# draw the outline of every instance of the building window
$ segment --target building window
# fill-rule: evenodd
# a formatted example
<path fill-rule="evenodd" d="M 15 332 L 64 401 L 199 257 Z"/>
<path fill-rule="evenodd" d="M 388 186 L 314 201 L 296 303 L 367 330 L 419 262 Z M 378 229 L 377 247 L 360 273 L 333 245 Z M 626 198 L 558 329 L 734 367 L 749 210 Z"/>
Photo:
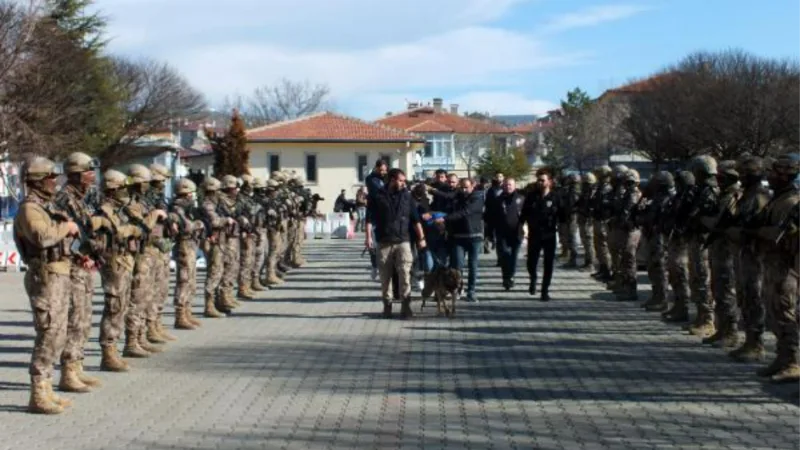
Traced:
<path fill-rule="evenodd" d="M 426 138 L 425 156 L 427 157 L 446 158 L 451 158 L 452 143 L 452 139 L 450 135 L 431 135 Z"/>
<path fill-rule="evenodd" d="M 392 168 L 392 160 L 391 155 L 387 154 L 381 154 L 380 156 L 379 154 L 379 159 L 384 161 L 386 162 L 388 167 L 391 168 Z"/>
<path fill-rule="evenodd" d="M 364 182 L 367 174 L 368 168 L 368 164 L 367 155 L 359 154 L 357 157 L 356 165 L 357 173 L 357 178 L 359 182 Z"/>
<path fill-rule="evenodd" d="M 317 155 L 313 154 L 306 154 L 305 172 L 306 171 L 305 177 L 307 182 L 312 183 L 317 183 L 318 179 L 317 159 Z"/>
<path fill-rule="evenodd" d="M 281 170 L 280 161 L 280 155 L 276 154 L 268 154 L 268 164 L 269 172 L 270 174 L 276 171 L 280 171 Z"/>
<path fill-rule="evenodd" d="M 433 143 L 429 141 L 428 140 L 425 144 L 424 151 L 424 157 L 428 158 L 433 157 Z"/>

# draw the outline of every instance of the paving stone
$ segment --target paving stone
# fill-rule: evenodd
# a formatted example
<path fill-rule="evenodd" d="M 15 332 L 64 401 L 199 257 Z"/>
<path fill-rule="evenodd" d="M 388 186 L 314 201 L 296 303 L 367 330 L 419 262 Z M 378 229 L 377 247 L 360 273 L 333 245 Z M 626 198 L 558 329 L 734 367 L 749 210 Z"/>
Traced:
<path fill-rule="evenodd" d="M 758 448 L 796 449 L 800 444 L 800 415 L 793 386 L 771 387 L 752 375 L 757 366 L 733 363 L 719 350 L 701 346 L 698 340 L 662 322 L 633 303 L 616 301 L 584 272 L 556 269 L 551 303 L 540 303 L 526 294 L 527 276 L 520 272 L 516 290 L 504 292 L 493 255 L 482 256 L 477 304 L 460 303 L 455 319 L 436 317 L 435 307 L 414 305 L 414 320 L 381 320 L 377 284 L 369 279 L 368 259 L 359 257 L 362 247 L 355 241 L 310 241 L 307 250 L 308 266 L 290 272 L 286 284 L 245 303 L 229 319 L 205 320 L 198 331 L 173 331 L 179 338 L 165 353 L 134 362 L 130 374 L 97 373 L 105 384 L 94 393 L 69 396 L 76 404 L 67 414 L 44 418 L 24 413 L 28 384 L 27 367 L 33 335 L 30 313 L 20 274 L 0 273 L 0 287 L 4 294 L 0 310 L 0 448 L 261 449 L 445 448 L 462 449 L 615 449 Z M 95 326 L 87 353 L 86 368 L 94 372 L 100 362 Z M 96 286 L 94 323 L 98 322 L 102 307 L 102 291 Z M 194 307 L 199 314 L 203 272 Z M 169 306 L 165 323 L 173 319 Z"/>

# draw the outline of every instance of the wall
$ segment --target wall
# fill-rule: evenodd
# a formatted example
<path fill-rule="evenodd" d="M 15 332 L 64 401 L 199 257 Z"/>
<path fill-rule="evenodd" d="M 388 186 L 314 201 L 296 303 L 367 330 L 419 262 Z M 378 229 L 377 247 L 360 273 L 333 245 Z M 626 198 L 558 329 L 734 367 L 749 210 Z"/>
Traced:
<path fill-rule="evenodd" d="M 307 179 L 305 167 L 306 154 L 313 154 L 317 155 L 318 179 L 316 183 L 307 182 L 306 185 L 313 193 L 317 193 L 326 200 L 319 202 L 319 211 L 323 213 L 331 212 L 336 198 L 342 189 L 346 190 L 348 199 L 354 199 L 356 191 L 364 183 L 359 181 L 357 171 L 357 155 L 362 154 L 367 156 L 366 173 L 372 170 L 376 161 L 383 155 L 389 155 L 391 159 L 391 167 L 401 168 L 410 178 L 412 174 L 413 152 L 423 147 L 423 143 L 412 143 L 407 148 L 405 143 L 249 143 L 251 174 L 268 178 L 268 155 L 273 154 L 280 155 L 281 170 L 294 170 Z"/>

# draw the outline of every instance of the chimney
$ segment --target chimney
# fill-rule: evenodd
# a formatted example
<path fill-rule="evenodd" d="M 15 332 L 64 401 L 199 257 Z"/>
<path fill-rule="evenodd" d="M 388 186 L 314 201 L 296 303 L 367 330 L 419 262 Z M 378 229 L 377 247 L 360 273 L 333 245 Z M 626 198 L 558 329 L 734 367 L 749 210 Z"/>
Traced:
<path fill-rule="evenodd" d="M 440 98 L 434 98 L 433 101 L 433 106 L 434 110 L 437 114 L 442 112 L 443 100 Z"/>
<path fill-rule="evenodd" d="M 454 115 L 458 115 L 458 111 L 459 105 L 457 104 L 451 104 L 450 107 L 450 113 Z"/>

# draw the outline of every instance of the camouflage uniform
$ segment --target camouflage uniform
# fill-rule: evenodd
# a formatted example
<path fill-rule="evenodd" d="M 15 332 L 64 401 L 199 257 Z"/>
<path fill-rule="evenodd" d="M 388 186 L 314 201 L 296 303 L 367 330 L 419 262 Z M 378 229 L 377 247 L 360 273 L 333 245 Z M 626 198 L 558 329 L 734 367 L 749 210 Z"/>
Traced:
<path fill-rule="evenodd" d="M 141 230 L 130 223 L 126 214 L 122 211 L 123 207 L 130 199 L 126 186 L 127 180 L 125 175 L 115 170 L 107 170 L 103 176 L 104 201 L 100 204 L 92 221 L 92 231 L 102 237 L 101 251 L 104 262 L 100 271 L 104 295 L 104 307 L 100 324 L 100 333 L 99 342 L 102 350 L 101 367 L 103 371 L 123 372 L 128 370 L 128 364 L 119 357 L 117 343 L 124 327 L 124 321 L 130 299 L 131 291 L 132 273 L 134 269 L 134 254 L 138 252 L 138 240 L 141 236 Z"/>
<path fill-rule="evenodd" d="M 744 235 L 743 230 L 752 230 L 759 215 L 770 199 L 769 191 L 762 186 L 763 172 L 762 160 L 757 157 L 746 157 L 738 166 L 738 170 L 744 190 L 741 197 L 736 205 L 733 225 L 726 230 L 726 236 L 737 245 L 739 252 L 736 256 L 738 263 L 736 267 L 736 288 L 737 304 L 741 313 L 745 334 L 745 341 L 743 345 L 729 354 L 733 359 L 746 362 L 762 360 L 764 353 L 764 344 L 763 340 L 765 313 L 762 295 L 763 266 L 757 240 Z"/>
<path fill-rule="evenodd" d="M 66 341 L 69 297 L 63 294 L 70 291 L 70 266 L 69 251 L 65 244 L 65 238 L 75 232 L 75 224 L 63 219 L 56 219 L 52 212 L 51 202 L 56 191 L 55 164 L 44 158 L 36 158 L 29 164 L 25 176 L 28 193 L 15 218 L 13 235 L 22 258 L 28 267 L 24 280 L 25 289 L 30 301 L 36 335 L 29 368 L 31 379 L 31 389 L 28 410 L 33 413 L 56 414 L 61 413 L 68 402 L 52 394 L 52 377 L 53 365 L 63 352 Z"/>
<path fill-rule="evenodd" d="M 93 268 L 89 269 L 83 266 L 97 259 L 88 240 L 89 235 L 82 238 L 88 242 L 81 242 L 80 251 L 72 255 L 72 262 L 70 274 L 70 303 L 66 345 L 61 357 L 62 372 L 59 387 L 62 391 L 75 392 L 88 392 L 91 386 L 100 386 L 100 380 L 83 373 L 84 348 L 91 330 L 92 320 Z M 69 177 L 68 184 L 56 195 L 55 202 L 56 207 L 63 212 L 74 222 L 84 228 L 84 234 L 89 233 L 93 211 L 84 200 L 89 185 L 93 184 L 96 162 L 89 156 L 82 153 L 72 153 L 67 159 L 64 165 Z"/>
<path fill-rule="evenodd" d="M 225 312 L 233 309 L 238 306 L 234 293 L 239 273 L 241 244 L 240 245 L 242 218 L 236 216 L 238 182 L 234 176 L 226 175 L 222 180 L 223 193 L 219 198 L 219 204 L 227 217 L 234 219 L 234 223 L 224 229 L 223 253 L 224 257 L 223 266 L 223 273 L 221 285 L 221 298 L 217 308 Z"/>
<path fill-rule="evenodd" d="M 253 291 L 262 291 L 266 289 L 261 282 L 261 275 L 266 264 L 267 236 L 267 209 L 266 184 L 262 178 L 256 177 L 253 182 L 254 192 L 253 197 L 254 202 L 259 206 L 258 214 L 254 223 L 255 243 L 254 262 L 251 274 L 252 281 L 251 286 Z"/>
<path fill-rule="evenodd" d="M 712 335 L 716 332 L 713 318 L 714 304 L 710 291 L 710 267 L 708 251 L 704 246 L 708 236 L 708 228 L 700 222 L 700 217 L 718 214 L 719 208 L 719 192 L 716 179 L 716 162 L 712 157 L 704 155 L 696 158 L 692 163 L 692 168 L 697 183 L 696 192 L 686 219 L 689 241 L 689 271 L 691 294 L 691 299 L 695 304 L 697 312 L 694 322 L 687 328 L 690 333 L 701 337 L 707 337 Z"/>
<path fill-rule="evenodd" d="M 597 179 L 594 174 L 589 173 L 583 176 L 580 197 L 577 206 L 578 215 L 577 220 L 581 240 L 584 250 L 584 263 L 581 269 L 589 269 L 593 267 L 595 260 L 595 246 L 593 230 L 593 222 L 592 218 L 593 212 L 592 198 L 595 196 Z"/>
<path fill-rule="evenodd" d="M 666 322 L 688 322 L 688 305 L 690 296 L 689 279 L 689 270 L 688 239 L 685 233 L 685 229 L 676 222 L 691 205 L 695 187 L 694 175 L 688 171 L 681 171 L 676 178 L 677 191 L 667 208 L 667 212 L 664 217 L 664 229 L 667 234 L 667 262 L 668 278 L 673 294 L 673 302 L 671 308 L 661 315 Z"/>
<path fill-rule="evenodd" d="M 196 208 L 192 196 L 196 191 L 196 185 L 190 180 L 185 178 L 180 180 L 176 188 L 176 196 L 169 208 L 171 220 L 177 224 L 178 230 L 176 237 L 176 285 L 174 295 L 175 317 L 174 328 L 190 330 L 200 326 L 200 322 L 193 317 L 191 308 L 196 289 L 198 241 L 205 237 L 205 228 L 203 223 L 199 218 L 199 213 Z"/>
<path fill-rule="evenodd" d="M 727 238 L 724 233 L 725 229 L 731 225 L 731 219 L 735 214 L 735 206 L 741 195 L 737 185 L 739 178 L 735 161 L 722 161 L 718 166 L 719 177 L 722 184 L 719 202 L 720 210 L 717 215 L 703 217 L 702 220 L 706 228 L 713 230 L 706 243 L 709 250 L 712 292 L 714 300 L 717 332 L 702 341 L 718 347 L 734 347 L 738 345 L 738 311 L 736 305 L 735 280 L 736 276 L 736 264 L 734 256 L 738 251 L 736 244 Z"/>
<path fill-rule="evenodd" d="M 616 292 L 618 300 L 630 301 L 638 299 L 637 286 L 637 251 L 641 233 L 633 221 L 634 212 L 641 198 L 641 193 L 638 188 L 639 180 L 639 175 L 637 171 L 630 169 L 624 174 L 625 190 L 625 196 L 617 220 L 617 227 L 621 233 L 620 241 L 623 245 L 620 254 L 620 281 L 619 288 Z"/>
<path fill-rule="evenodd" d="M 255 266 L 256 240 L 255 230 L 253 227 L 257 205 L 251 197 L 252 193 L 253 176 L 243 174 L 242 179 L 243 183 L 236 199 L 238 212 L 245 220 L 244 225 L 241 229 L 240 242 L 240 263 L 238 277 L 239 298 L 250 299 L 255 298 L 251 288 L 253 281 L 253 273 Z"/>
<path fill-rule="evenodd" d="M 612 173 L 611 168 L 607 166 L 602 166 L 595 169 L 595 174 L 599 180 L 600 184 L 597 189 L 591 200 L 593 210 L 595 251 L 598 261 L 598 272 L 592 275 L 599 281 L 606 282 L 611 281 L 611 258 L 609 248 L 609 224 L 611 209 L 613 188 L 610 182 L 610 178 Z"/>
<path fill-rule="evenodd" d="M 226 236 L 224 230 L 228 223 L 228 218 L 220 214 L 219 204 L 222 195 L 218 192 L 221 186 L 220 181 L 210 176 L 205 182 L 205 193 L 201 210 L 202 219 L 208 235 L 203 248 L 206 257 L 207 267 L 206 280 L 204 290 L 205 303 L 204 316 L 210 318 L 224 317 L 217 309 L 217 305 L 222 305 L 218 301 L 221 297 L 221 284 L 224 271 L 224 256 Z M 228 311 L 227 307 L 223 307 L 223 311 Z"/>
<path fill-rule="evenodd" d="M 611 257 L 612 267 L 612 279 L 607 285 L 607 289 L 615 291 L 622 285 L 621 261 L 622 255 L 626 242 L 626 233 L 618 219 L 622 213 L 626 199 L 627 192 L 624 180 L 625 175 L 629 169 L 623 165 L 619 165 L 614 168 L 614 172 L 612 182 L 613 189 L 610 206 L 611 220 L 609 220 L 609 234 L 608 243 Z"/>
<path fill-rule="evenodd" d="M 758 376 L 769 377 L 774 382 L 797 382 L 800 378 L 798 339 L 800 331 L 797 312 L 800 283 L 800 240 L 797 235 L 800 228 L 800 194 L 792 182 L 800 170 L 800 154 L 794 153 L 779 157 L 773 164 L 773 169 L 769 176 L 770 185 L 774 191 L 774 197 L 764 209 L 759 219 L 759 226 L 754 236 L 759 239 L 764 265 L 763 295 L 767 316 L 767 323 L 776 337 L 776 357 L 770 365 L 758 371 Z"/>
<path fill-rule="evenodd" d="M 279 199 L 279 195 L 278 191 L 280 184 L 274 177 L 267 181 L 268 190 L 267 215 L 270 225 L 267 230 L 268 236 L 268 246 L 265 283 L 271 286 L 284 283 L 277 273 L 277 265 L 282 244 L 283 210 L 283 206 Z"/>
<path fill-rule="evenodd" d="M 646 238 L 647 267 L 648 275 L 652 288 L 652 294 L 649 300 L 642 305 L 647 311 L 661 311 L 666 309 L 667 302 L 666 241 L 663 224 L 671 199 L 671 191 L 674 187 L 674 180 L 670 172 L 659 172 L 653 176 L 647 188 L 648 201 L 642 211 L 636 215 L 642 230 L 642 235 Z"/>
<path fill-rule="evenodd" d="M 152 232 L 152 239 L 160 253 L 153 258 L 154 286 L 152 302 L 148 306 L 146 311 L 147 333 L 147 340 L 156 343 L 163 343 L 177 339 L 164 329 L 162 319 L 164 306 L 169 296 L 170 264 L 173 244 L 172 233 L 172 221 L 157 222 Z M 145 192 L 144 200 L 150 210 L 160 210 L 166 213 L 169 208 L 165 200 L 165 181 L 171 178 L 171 174 L 167 168 L 159 164 L 153 164 L 149 167 L 152 178 L 150 188 Z"/>
<path fill-rule="evenodd" d="M 563 195 L 564 215 L 563 219 L 565 227 L 565 239 L 564 243 L 567 249 L 568 262 L 562 268 L 577 268 L 577 257 L 578 213 L 578 204 L 580 200 L 580 193 L 578 189 L 580 182 L 580 176 L 576 175 L 570 175 L 567 179 L 567 184 L 564 190 Z"/>
<path fill-rule="evenodd" d="M 129 306 L 125 319 L 126 335 L 125 347 L 122 356 L 138 358 L 148 357 L 152 353 L 161 352 L 161 348 L 150 344 L 146 335 L 149 328 L 156 327 L 153 318 L 148 318 L 148 312 L 152 308 L 160 289 L 156 281 L 158 266 L 163 259 L 163 254 L 156 244 L 157 235 L 153 232 L 158 220 L 167 216 L 163 210 L 151 209 L 144 199 L 144 194 L 151 179 L 150 169 L 138 164 L 133 164 L 129 170 L 129 177 L 133 183 L 131 200 L 123 209 L 133 223 L 141 228 L 143 232 L 143 238 L 141 244 L 141 249 L 134 257 L 135 261 Z"/>

